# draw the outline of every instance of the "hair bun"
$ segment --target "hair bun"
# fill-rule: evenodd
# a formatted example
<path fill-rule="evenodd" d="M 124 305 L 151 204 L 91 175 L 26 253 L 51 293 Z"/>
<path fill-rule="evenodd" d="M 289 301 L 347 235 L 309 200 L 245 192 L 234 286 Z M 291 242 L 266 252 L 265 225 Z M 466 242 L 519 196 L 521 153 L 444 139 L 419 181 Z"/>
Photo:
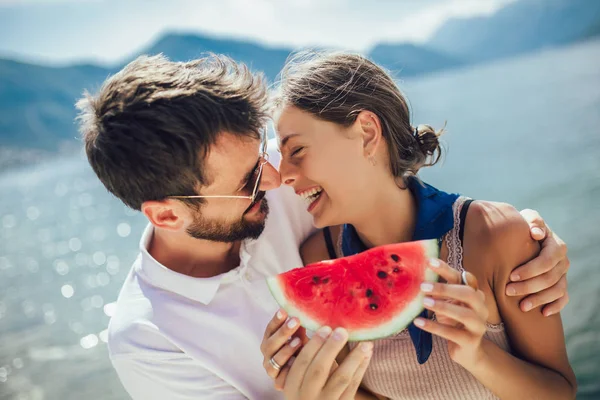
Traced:
<path fill-rule="evenodd" d="M 430 161 L 424 165 L 426 166 L 435 164 L 441 156 L 441 145 L 438 137 L 444 132 L 444 128 L 437 132 L 431 125 L 421 124 L 414 128 L 414 136 L 419 146 L 419 148 L 426 158 L 431 157 Z"/>

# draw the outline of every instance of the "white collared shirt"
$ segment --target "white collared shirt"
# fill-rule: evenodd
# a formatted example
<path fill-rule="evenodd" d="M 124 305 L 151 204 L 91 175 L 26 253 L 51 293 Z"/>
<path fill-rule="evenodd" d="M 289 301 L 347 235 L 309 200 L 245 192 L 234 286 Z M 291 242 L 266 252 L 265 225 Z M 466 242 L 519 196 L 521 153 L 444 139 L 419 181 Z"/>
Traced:
<path fill-rule="evenodd" d="M 313 230 L 312 217 L 307 213 L 305 203 L 288 187 L 282 187 L 266 193 L 270 210 L 263 233 L 257 240 L 244 240 L 240 250 L 241 265 L 231 271 L 211 278 L 195 278 L 174 272 L 157 262 L 147 251 L 153 232 L 151 224 L 146 228 L 140 243 L 140 253 L 125 281 L 117 302 L 116 311 L 110 322 L 108 344 L 110 358 L 126 390 L 136 400 L 256 399 L 260 400 L 281 399 L 282 395 L 274 389 L 272 380 L 263 369 L 260 345 L 266 326 L 278 307 L 272 298 L 265 283 L 265 277 L 283 272 L 303 265 L 298 250 L 299 246 Z M 269 151 L 271 160 L 279 157 L 274 151 Z M 275 144 L 271 140 L 268 148 L 273 149 Z"/>

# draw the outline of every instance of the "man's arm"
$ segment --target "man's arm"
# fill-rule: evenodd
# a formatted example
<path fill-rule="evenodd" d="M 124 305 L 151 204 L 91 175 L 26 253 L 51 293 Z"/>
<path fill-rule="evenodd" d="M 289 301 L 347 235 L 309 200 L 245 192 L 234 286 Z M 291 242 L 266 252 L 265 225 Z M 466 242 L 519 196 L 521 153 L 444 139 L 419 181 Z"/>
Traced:
<path fill-rule="evenodd" d="M 193 360 L 183 355 L 177 358 L 170 357 L 162 359 L 145 358 L 127 354 L 113 357 L 111 361 L 125 389 L 134 400 L 193 400 L 201 399 L 206 400 L 238 400 L 247 399 L 238 390 L 211 372 L 199 365 Z"/>
<path fill-rule="evenodd" d="M 570 263 L 567 254 L 567 247 L 563 240 L 547 226 L 543 218 L 534 210 L 527 209 L 520 212 L 521 215 L 529 225 L 530 234 L 533 239 L 541 242 L 541 251 L 539 255 L 527 263 L 515 269 L 511 274 L 510 278 L 513 283 L 509 284 L 506 289 L 506 296 L 527 296 L 519 302 L 521 310 L 527 312 L 541 305 L 544 316 L 548 316 L 560 312 L 567 304 L 569 300 L 566 276 Z"/>

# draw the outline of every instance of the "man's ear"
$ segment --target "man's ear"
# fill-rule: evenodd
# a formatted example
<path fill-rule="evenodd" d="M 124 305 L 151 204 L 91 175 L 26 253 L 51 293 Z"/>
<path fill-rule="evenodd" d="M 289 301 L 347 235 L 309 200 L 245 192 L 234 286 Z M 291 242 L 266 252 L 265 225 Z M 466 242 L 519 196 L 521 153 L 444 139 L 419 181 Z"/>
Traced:
<path fill-rule="evenodd" d="M 172 199 L 160 201 L 147 201 L 142 204 L 141 211 L 155 227 L 167 230 L 176 231 L 181 230 L 185 223 L 186 216 L 188 216 L 189 212 L 184 205 Z"/>
<path fill-rule="evenodd" d="M 377 150 L 382 142 L 382 133 L 381 122 L 375 113 L 365 110 L 358 114 L 355 124 L 358 124 L 362 135 L 364 153 L 365 157 L 376 157 Z"/>

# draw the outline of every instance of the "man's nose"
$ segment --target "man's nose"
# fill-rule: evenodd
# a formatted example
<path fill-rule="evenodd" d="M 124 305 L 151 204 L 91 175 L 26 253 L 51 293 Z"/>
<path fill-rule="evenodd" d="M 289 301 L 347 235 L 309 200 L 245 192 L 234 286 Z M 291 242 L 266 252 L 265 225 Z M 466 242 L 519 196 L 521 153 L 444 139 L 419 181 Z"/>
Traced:
<path fill-rule="evenodd" d="M 269 162 L 266 162 L 263 168 L 261 181 L 259 187 L 259 191 L 266 191 L 278 188 L 281 184 L 281 180 L 280 175 L 276 168 Z"/>

